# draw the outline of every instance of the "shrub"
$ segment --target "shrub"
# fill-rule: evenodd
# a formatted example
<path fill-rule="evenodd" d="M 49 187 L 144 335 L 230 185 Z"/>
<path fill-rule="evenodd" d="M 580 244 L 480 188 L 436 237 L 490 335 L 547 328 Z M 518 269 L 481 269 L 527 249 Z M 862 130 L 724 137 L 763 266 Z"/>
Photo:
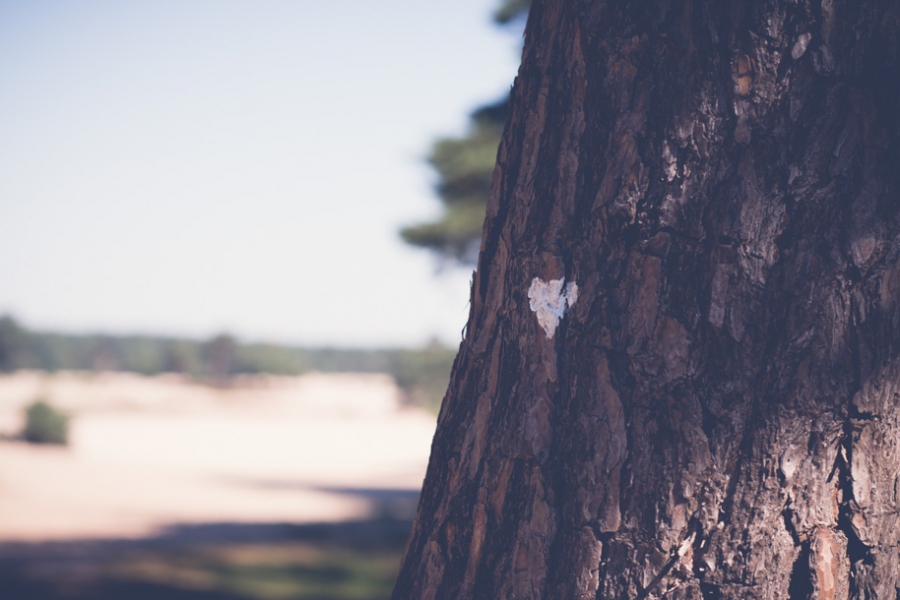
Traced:
<path fill-rule="evenodd" d="M 27 407 L 25 425 L 22 437 L 29 442 L 43 444 L 53 444 L 66 445 L 68 441 L 69 416 L 54 407 L 44 400 L 38 400 Z"/>

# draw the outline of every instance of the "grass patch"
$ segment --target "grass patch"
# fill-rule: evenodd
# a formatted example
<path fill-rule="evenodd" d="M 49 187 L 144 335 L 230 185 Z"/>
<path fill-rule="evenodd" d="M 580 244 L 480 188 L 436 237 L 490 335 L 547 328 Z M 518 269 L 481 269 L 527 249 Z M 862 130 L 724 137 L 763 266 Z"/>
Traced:
<path fill-rule="evenodd" d="M 124 558 L 111 567 L 110 576 L 120 581 L 156 583 L 189 589 L 232 594 L 263 600 L 375 600 L 389 597 L 400 563 L 401 553 L 399 549 L 360 550 L 311 544 L 304 542 L 289 542 L 277 544 L 228 544 L 212 548 L 182 549 L 176 553 L 157 551 Z"/>

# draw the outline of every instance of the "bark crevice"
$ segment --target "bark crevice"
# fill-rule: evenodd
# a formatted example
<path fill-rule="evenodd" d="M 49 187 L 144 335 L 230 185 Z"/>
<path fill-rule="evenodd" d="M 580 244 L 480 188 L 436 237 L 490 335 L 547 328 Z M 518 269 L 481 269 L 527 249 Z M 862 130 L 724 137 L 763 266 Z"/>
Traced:
<path fill-rule="evenodd" d="M 788 591 L 789 598 L 792 600 L 804 600 L 813 597 L 814 588 L 813 583 L 813 574 L 810 568 L 810 542 L 798 543 L 799 551 L 793 564 Z"/>

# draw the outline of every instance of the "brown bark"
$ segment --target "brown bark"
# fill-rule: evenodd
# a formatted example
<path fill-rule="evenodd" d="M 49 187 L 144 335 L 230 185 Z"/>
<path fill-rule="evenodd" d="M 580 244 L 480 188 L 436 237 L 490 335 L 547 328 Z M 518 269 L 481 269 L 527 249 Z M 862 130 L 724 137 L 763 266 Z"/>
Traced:
<path fill-rule="evenodd" d="M 885 0 L 663 0 L 623 1 L 549 0 L 534 2 L 487 215 L 468 328 L 441 412 L 419 511 L 394 594 L 394 599 L 531 598 L 897 598 L 900 585 L 900 99 L 900 4 Z M 554 332 L 538 322 L 535 281 L 577 284 L 577 298 L 551 293 L 543 324 L 570 305 Z"/>

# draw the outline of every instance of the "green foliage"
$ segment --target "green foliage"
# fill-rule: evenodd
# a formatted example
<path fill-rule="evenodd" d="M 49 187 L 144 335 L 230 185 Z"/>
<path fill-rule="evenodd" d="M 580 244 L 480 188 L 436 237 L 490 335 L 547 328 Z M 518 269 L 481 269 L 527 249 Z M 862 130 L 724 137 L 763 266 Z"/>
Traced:
<path fill-rule="evenodd" d="M 437 221 L 415 225 L 401 229 L 401 236 L 407 243 L 432 250 L 442 257 L 466 264 L 475 263 L 498 148 L 507 113 L 508 101 L 504 99 L 496 104 L 480 108 L 471 115 L 470 133 L 465 137 L 439 139 L 434 143 L 428 161 L 440 178 L 435 190 L 444 206 L 444 213 Z"/>
<path fill-rule="evenodd" d="M 17 324 L 15 320 L 8 316 L 0 317 L 0 372 L 8 372 L 19 368 L 18 362 L 26 344 L 26 332 Z"/>
<path fill-rule="evenodd" d="M 295 348 L 270 344 L 238 344 L 235 350 L 235 371 L 246 374 L 263 373 L 288 376 L 301 374 L 310 370 L 311 361 L 309 355 L 311 351 L 300 348 Z"/>
<path fill-rule="evenodd" d="M 530 6 L 530 0 L 503 0 L 500 7 L 494 12 L 494 20 L 499 24 L 506 24 L 526 15 Z"/>
<path fill-rule="evenodd" d="M 200 346 L 195 342 L 187 340 L 169 340 L 161 342 L 159 372 L 172 373 L 180 373 L 197 377 L 202 375 L 204 368 L 203 358 Z"/>
<path fill-rule="evenodd" d="M 463 264 L 475 264 L 498 148 L 509 109 L 507 97 L 493 104 L 482 106 L 470 115 L 470 130 L 464 137 L 438 139 L 432 146 L 428 161 L 437 173 L 439 180 L 435 190 L 443 206 L 443 214 L 435 221 L 412 225 L 402 229 L 400 233 L 403 240 L 412 245 L 431 250 L 443 259 Z M 530 4 L 530 0 L 504 0 L 493 16 L 498 25 L 512 23 L 526 14 Z"/>
<path fill-rule="evenodd" d="M 69 416 L 63 413 L 44 400 L 38 400 L 27 407 L 25 424 L 22 436 L 25 440 L 32 443 L 45 444 L 67 445 L 68 439 Z"/>

